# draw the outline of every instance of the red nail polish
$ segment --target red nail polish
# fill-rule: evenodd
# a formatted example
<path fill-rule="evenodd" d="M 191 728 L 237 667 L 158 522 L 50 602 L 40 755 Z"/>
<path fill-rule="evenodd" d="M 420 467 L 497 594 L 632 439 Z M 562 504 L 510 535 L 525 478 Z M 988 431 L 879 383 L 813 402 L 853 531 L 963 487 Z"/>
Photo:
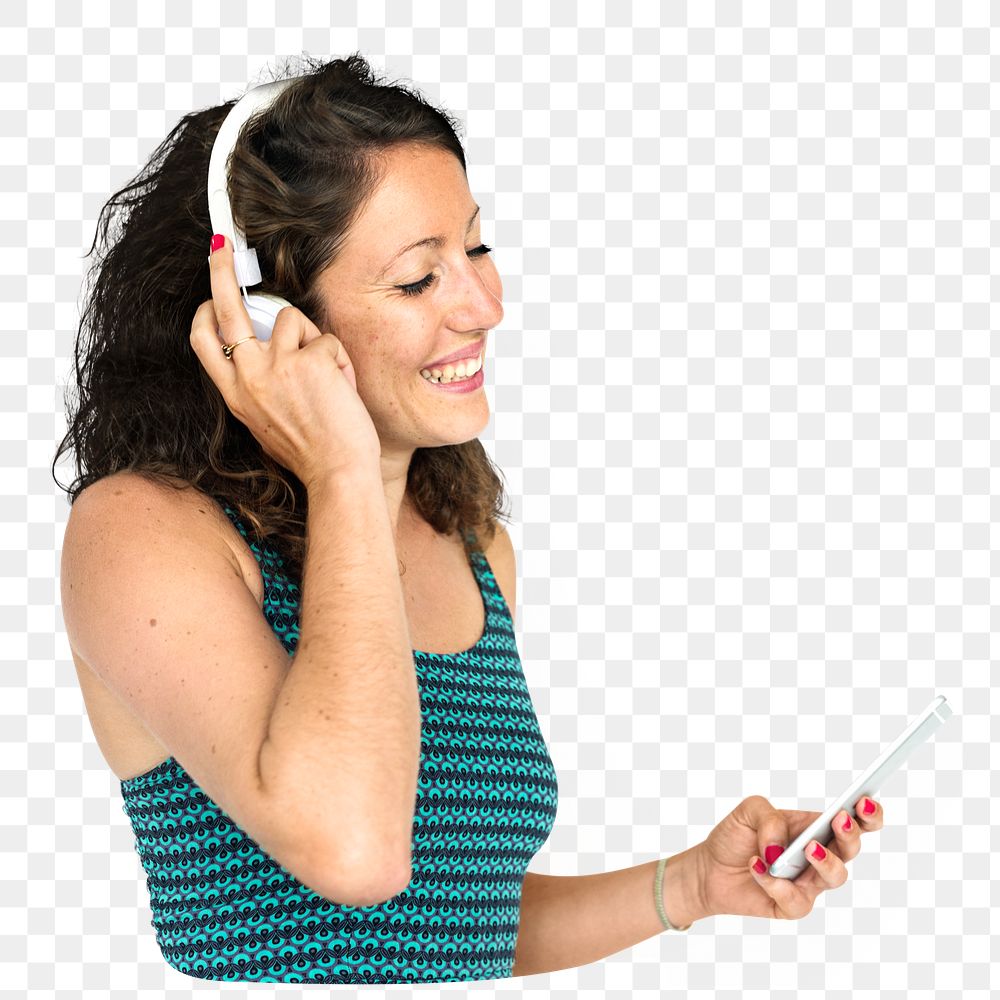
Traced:
<path fill-rule="evenodd" d="M 826 856 L 826 852 L 822 846 L 817 843 L 815 849 L 812 853 L 812 856 L 820 860 L 824 859 Z"/>
<path fill-rule="evenodd" d="M 758 858 L 754 863 L 753 868 L 758 874 L 762 874 L 766 872 L 766 867 L 762 861 Z"/>
<path fill-rule="evenodd" d="M 225 239 L 223 235 L 219 234 L 213 234 L 211 241 L 210 252 L 212 253 L 224 246 Z"/>
<path fill-rule="evenodd" d="M 767 845 L 764 856 L 768 865 L 773 864 L 776 859 L 783 853 L 784 848 L 777 844 Z"/>
<path fill-rule="evenodd" d="M 846 831 L 850 830 L 852 826 L 851 820 L 849 815 L 845 821 L 842 827 L 843 830 Z"/>
<path fill-rule="evenodd" d="M 875 805 L 871 800 L 866 798 L 864 803 L 863 810 L 864 814 L 869 815 L 875 811 Z"/>

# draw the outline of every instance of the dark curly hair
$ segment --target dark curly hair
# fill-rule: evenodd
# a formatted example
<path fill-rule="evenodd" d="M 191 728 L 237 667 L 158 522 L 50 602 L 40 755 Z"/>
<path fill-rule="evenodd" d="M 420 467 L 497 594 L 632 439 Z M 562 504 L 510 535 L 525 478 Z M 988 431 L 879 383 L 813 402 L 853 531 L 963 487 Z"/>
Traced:
<path fill-rule="evenodd" d="M 206 252 L 212 231 L 207 202 L 208 167 L 212 144 L 234 100 L 183 116 L 137 176 L 104 205 L 97 225 L 107 248 L 90 269 L 96 278 L 83 310 L 74 358 L 79 397 L 76 407 L 67 398 L 68 428 L 53 461 L 52 476 L 73 502 L 89 484 L 124 469 L 178 490 L 191 486 L 237 511 L 254 535 L 277 546 L 291 572 L 301 578 L 308 496 L 298 477 L 267 455 L 245 425 L 233 415 L 189 344 L 190 323 L 199 304 L 212 296 Z M 298 307 L 321 331 L 330 329 L 316 278 L 339 254 L 351 223 L 380 180 L 379 155 L 400 143 L 426 143 L 452 152 L 467 170 L 455 118 L 427 103 L 414 88 L 379 81 L 365 58 L 359 52 L 325 62 L 303 55 L 308 71 L 287 87 L 266 110 L 245 123 L 232 155 L 228 187 L 235 220 L 257 252 L 263 281 L 254 291 L 275 293 Z M 481 548 L 494 539 L 497 518 L 509 519 L 501 476 L 477 438 L 461 444 L 415 450 L 408 472 L 407 491 L 416 509 L 439 534 L 457 530 L 469 550 L 468 530 L 475 530 Z M 55 464 L 72 445 L 77 476 L 68 489 L 55 478 Z M 123 217 L 110 242 L 107 231 L 117 210 Z"/>

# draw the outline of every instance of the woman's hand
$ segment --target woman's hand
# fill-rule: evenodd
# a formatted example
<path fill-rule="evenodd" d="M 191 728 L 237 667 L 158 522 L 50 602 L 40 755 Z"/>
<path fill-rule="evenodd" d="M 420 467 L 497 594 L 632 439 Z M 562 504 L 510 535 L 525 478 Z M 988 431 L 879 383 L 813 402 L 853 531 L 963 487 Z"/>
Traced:
<path fill-rule="evenodd" d="M 291 304 L 278 311 L 270 340 L 257 339 L 237 282 L 232 241 L 226 239 L 209 257 L 212 297 L 201 303 L 192 318 L 190 345 L 232 414 L 245 425 L 265 453 L 296 476 L 305 488 L 331 475 L 360 469 L 380 475 L 380 440 L 372 419 L 357 391 L 356 373 L 344 345 L 334 334 L 323 334 L 305 314 Z M 241 343 L 228 360 L 221 346 Z"/>
<path fill-rule="evenodd" d="M 809 842 L 805 854 L 810 866 L 793 880 L 771 877 L 766 870 L 795 837 L 819 816 L 819 811 L 777 810 L 763 796 L 750 796 L 742 801 L 697 847 L 701 903 L 707 914 L 729 914 L 785 919 L 800 919 L 809 913 L 817 896 L 823 891 L 843 885 L 848 876 L 845 864 L 859 853 L 861 833 L 882 829 L 884 812 L 877 802 L 863 797 L 854 805 L 856 819 L 842 809 L 833 819 L 834 839 L 826 846 L 820 845 L 823 857 L 815 857 L 816 841 Z M 875 806 L 873 811 L 865 813 L 866 802 Z M 754 869 L 755 862 L 760 867 L 766 865 L 762 873 Z"/>

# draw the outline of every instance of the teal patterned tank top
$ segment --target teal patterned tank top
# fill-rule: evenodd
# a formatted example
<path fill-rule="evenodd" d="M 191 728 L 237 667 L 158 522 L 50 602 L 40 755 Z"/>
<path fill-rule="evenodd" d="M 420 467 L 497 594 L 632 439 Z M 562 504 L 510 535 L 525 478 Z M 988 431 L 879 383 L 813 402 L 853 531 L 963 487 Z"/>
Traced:
<path fill-rule="evenodd" d="M 167 963 L 182 974 L 206 980 L 275 983 L 375 984 L 485 980 L 511 977 L 518 928 L 521 887 L 526 870 L 553 828 L 558 796 L 557 776 L 540 729 L 520 662 L 510 612 L 474 534 L 470 561 L 486 610 L 484 632 L 474 647 L 451 655 L 413 651 L 422 715 L 419 775 L 412 831 L 412 879 L 404 890 L 384 903 L 358 907 L 335 903 L 307 888 L 265 852 L 202 790 L 173 756 L 138 777 L 121 782 L 121 792 L 146 878 L 157 945 Z M 264 615 L 290 656 L 299 639 L 299 585 L 285 574 L 283 558 L 273 547 L 251 540 L 234 510 L 223 507 L 254 553 L 264 578 Z"/>

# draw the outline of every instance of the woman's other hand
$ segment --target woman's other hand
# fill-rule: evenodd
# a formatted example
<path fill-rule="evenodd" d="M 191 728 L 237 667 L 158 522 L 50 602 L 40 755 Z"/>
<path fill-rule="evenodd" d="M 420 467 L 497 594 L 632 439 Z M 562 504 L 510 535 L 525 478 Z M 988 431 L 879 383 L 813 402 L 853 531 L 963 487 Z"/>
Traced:
<path fill-rule="evenodd" d="M 877 802 L 863 796 L 855 805 L 856 819 L 842 809 L 834 818 L 832 825 L 835 838 L 827 845 L 820 845 L 820 857 L 816 856 L 816 841 L 810 841 L 805 852 L 809 867 L 793 880 L 772 877 L 766 870 L 798 834 L 819 816 L 820 812 L 776 809 L 763 796 L 750 796 L 742 801 L 697 847 L 701 905 L 708 915 L 721 914 L 756 916 L 778 919 L 799 919 L 811 912 L 814 901 L 821 892 L 844 885 L 848 877 L 845 863 L 859 854 L 861 834 L 882 829 L 884 812 Z M 875 807 L 869 812 L 865 812 L 866 804 Z"/>

